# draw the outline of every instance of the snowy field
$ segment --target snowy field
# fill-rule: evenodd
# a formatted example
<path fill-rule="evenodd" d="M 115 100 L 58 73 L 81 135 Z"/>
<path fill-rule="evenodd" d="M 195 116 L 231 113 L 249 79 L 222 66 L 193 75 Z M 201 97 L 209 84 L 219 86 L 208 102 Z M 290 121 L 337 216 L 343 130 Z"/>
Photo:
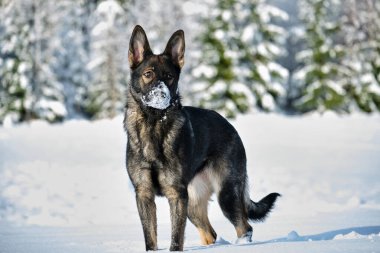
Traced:
<path fill-rule="evenodd" d="M 276 115 L 251 114 L 239 117 L 232 122 L 240 134 L 247 150 L 251 199 L 256 200 L 275 190 L 283 195 L 278 201 L 276 207 L 266 222 L 254 224 L 254 244 L 237 245 L 233 227 L 223 216 L 216 202 L 211 200 L 209 207 L 210 219 L 218 235 L 217 244 L 207 247 L 201 246 L 197 231 L 191 223 L 187 222 L 185 250 L 197 252 L 325 252 L 380 252 L 380 116 L 369 116 L 357 115 L 340 117 L 329 114 L 295 118 Z M 74 120 L 58 125 L 49 125 L 43 122 L 37 122 L 12 128 L 0 128 L 0 253 L 87 252 L 142 252 L 144 248 L 143 236 L 134 199 L 134 193 L 125 169 L 125 149 L 126 137 L 122 127 L 122 116 L 113 119 L 93 122 Z M 157 198 L 158 213 L 158 243 L 160 249 L 167 252 L 170 242 L 169 208 L 165 198 Z"/>

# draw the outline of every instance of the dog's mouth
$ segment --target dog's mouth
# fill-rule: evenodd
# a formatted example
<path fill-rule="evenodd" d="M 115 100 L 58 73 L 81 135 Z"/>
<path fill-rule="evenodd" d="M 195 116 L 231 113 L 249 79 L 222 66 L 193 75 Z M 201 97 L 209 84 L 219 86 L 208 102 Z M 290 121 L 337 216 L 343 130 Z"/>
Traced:
<path fill-rule="evenodd" d="M 154 86 L 147 94 L 142 96 L 142 101 L 144 105 L 157 109 L 163 110 L 169 107 L 171 98 L 169 89 L 168 88 L 165 84 L 165 83 L 161 81 L 158 85 Z"/>

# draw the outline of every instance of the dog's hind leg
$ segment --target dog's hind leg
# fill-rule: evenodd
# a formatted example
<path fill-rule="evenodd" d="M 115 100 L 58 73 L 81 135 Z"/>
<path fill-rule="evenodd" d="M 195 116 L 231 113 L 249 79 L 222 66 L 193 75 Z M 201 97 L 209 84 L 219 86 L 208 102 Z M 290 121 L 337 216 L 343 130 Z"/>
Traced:
<path fill-rule="evenodd" d="M 188 217 L 192 223 L 196 226 L 200 234 L 202 244 L 205 245 L 213 244 L 215 242 L 217 235 L 210 223 L 208 217 L 207 212 L 208 206 L 208 202 L 212 192 L 208 178 L 206 174 L 202 172 L 195 176 L 188 186 L 188 194 L 189 198 L 188 207 Z"/>
<path fill-rule="evenodd" d="M 227 218 L 234 226 L 236 230 L 237 237 L 245 240 L 249 242 L 251 241 L 252 233 L 252 228 L 248 222 L 248 217 L 244 194 L 245 194 L 245 182 L 240 180 L 236 180 L 233 178 L 226 178 L 226 180 L 222 183 L 220 191 L 218 194 L 218 201 L 223 213 Z"/>

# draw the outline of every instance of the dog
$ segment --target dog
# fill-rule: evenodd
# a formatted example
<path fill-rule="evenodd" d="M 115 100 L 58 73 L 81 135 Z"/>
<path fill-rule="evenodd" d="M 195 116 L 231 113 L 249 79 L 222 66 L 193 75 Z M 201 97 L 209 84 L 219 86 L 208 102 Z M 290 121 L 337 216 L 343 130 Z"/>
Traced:
<path fill-rule="evenodd" d="M 256 203 L 250 199 L 248 192 L 245 149 L 237 132 L 229 122 L 215 111 L 186 106 L 182 106 L 178 86 L 181 70 L 184 65 L 185 39 L 183 30 L 176 31 L 169 40 L 163 53 L 157 55 L 152 52 L 145 31 L 138 24 L 134 29 L 130 38 L 128 58 L 131 71 L 131 79 L 128 87 L 124 123 L 128 138 L 126 163 L 128 173 L 135 190 L 137 206 L 142 225 L 145 240 L 146 250 L 157 250 L 157 225 L 155 196 L 165 196 L 168 200 L 170 208 L 171 230 L 171 238 L 170 251 L 183 251 L 185 226 L 187 218 L 195 225 L 199 232 L 202 244 L 207 245 L 214 243 L 217 236 L 207 216 L 208 202 L 212 194 L 215 193 L 223 213 L 236 229 L 237 237 L 251 241 L 252 229 L 248 221 L 262 221 L 272 209 L 279 193 L 271 193 Z"/>

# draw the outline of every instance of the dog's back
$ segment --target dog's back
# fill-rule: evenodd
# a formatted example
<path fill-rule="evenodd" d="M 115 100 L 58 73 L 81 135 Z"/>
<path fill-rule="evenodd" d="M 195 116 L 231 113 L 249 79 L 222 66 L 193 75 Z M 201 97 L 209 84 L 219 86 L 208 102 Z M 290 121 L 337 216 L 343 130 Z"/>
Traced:
<path fill-rule="evenodd" d="M 234 128 L 228 121 L 215 111 L 198 108 L 188 106 L 184 106 L 183 110 L 187 116 L 191 124 L 191 130 L 193 131 L 194 141 L 194 152 L 193 158 L 195 159 L 192 167 L 195 167 L 197 173 L 199 170 L 200 163 L 206 160 L 222 159 L 226 156 L 228 152 L 234 151 L 240 154 L 238 158 L 235 155 L 233 159 L 243 160 L 241 162 L 245 163 L 245 151 L 241 140 L 237 132 Z"/>

